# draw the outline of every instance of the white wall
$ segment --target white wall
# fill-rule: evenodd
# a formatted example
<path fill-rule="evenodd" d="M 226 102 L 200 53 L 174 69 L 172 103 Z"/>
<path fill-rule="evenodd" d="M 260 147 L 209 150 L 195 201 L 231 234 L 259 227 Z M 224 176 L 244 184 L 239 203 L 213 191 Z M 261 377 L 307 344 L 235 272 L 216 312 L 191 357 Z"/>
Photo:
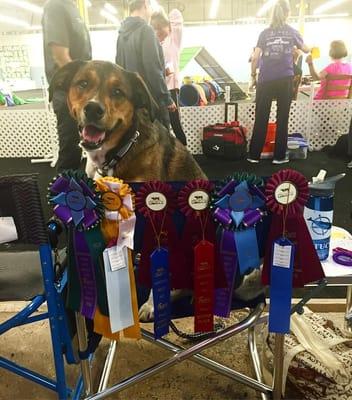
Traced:
<path fill-rule="evenodd" d="M 248 61 L 252 49 L 256 44 L 259 33 L 265 28 L 265 25 L 255 25 L 250 24 L 246 25 L 211 26 L 193 27 L 185 27 L 184 38 L 183 43 L 185 47 L 203 45 L 234 79 L 243 82 L 248 81 L 250 71 Z M 318 69 L 323 68 L 329 63 L 329 45 L 332 40 L 344 40 L 352 53 L 352 19 L 346 19 L 334 20 L 331 19 L 318 22 L 307 23 L 305 27 L 304 39 L 308 46 L 316 46 L 320 47 L 321 53 L 321 57 L 316 63 Z M 195 67 L 186 71 L 186 75 L 199 72 Z M 305 72 L 308 73 L 308 69 L 305 66 Z M 350 53 L 349 59 L 352 60 Z"/>
<path fill-rule="evenodd" d="M 233 77 L 236 81 L 248 82 L 249 70 L 248 59 L 252 49 L 255 45 L 259 34 L 266 26 L 249 24 L 247 25 L 234 25 L 185 27 L 183 47 L 196 46 L 204 46 Z M 306 24 L 304 38 L 308 45 L 320 46 L 321 52 L 321 59 L 316 62 L 318 69 L 322 68 L 329 63 L 328 51 L 331 40 L 344 39 L 352 52 L 351 34 L 352 30 L 352 18 L 335 19 L 331 19 L 318 22 L 311 22 Z M 0 44 L 24 44 L 28 46 L 30 63 L 32 67 L 43 69 L 43 61 L 42 38 L 41 34 L 28 34 L 24 35 L 0 35 Z M 100 59 L 114 61 L 117 31 L 92 31 L 91 36 L 94 59 Z M 188 69 L 185 73 L 198 73 L 197 68 Z"/>

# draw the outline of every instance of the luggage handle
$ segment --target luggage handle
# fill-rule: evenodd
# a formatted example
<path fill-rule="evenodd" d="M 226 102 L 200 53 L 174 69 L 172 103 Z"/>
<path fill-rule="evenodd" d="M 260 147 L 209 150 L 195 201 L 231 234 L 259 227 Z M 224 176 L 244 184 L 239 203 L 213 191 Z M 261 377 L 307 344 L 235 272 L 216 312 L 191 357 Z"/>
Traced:
<path fill-rule="evenodd" d="M 230 103 L 225 103 L 225 123 L 229 122 L 228 121 L 228 118 L 229 106 L 235 106 L 235 121 L 238 121 L 238 102 L 228 102 Z"/>

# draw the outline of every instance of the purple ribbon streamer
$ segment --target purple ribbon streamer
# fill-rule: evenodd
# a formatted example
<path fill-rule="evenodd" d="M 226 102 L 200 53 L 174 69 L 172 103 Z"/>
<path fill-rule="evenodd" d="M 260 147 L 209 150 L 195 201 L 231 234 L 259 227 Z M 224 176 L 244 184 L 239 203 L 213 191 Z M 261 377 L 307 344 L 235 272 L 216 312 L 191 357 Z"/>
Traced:
<path fill-rule="evenodd" d="M 80 282 L 81 292 L 81 315 L 93 320 L 97 303 L 97 288 L 94 270 L 94 265 L 90 253 L 88 245 L 87 245 L 84 232 L 74 230 L 74 251 L 77 269 Z"/>
<path fill-rule="evenodd" d="M 68 191 L 69 187 L 69 180 L 66 178 L 60 175 L 50 187 L 50 190 L 55 193 L 66 192 Z"/>
<path fill-rule="evenodd" d="M 233 193 L 234 190 L 236 186 L 236 181 L 232 179 L 218 192 L 218 195 L 220 198 L 227 194 Z"/>
<path fill-rule="evenodd" d="M 66 224 L 68 224 L 72 219 L 72 217 L 70 209 L 68 207 L 60 205 L 56 205 L 53 210 L 56 216 L 62 221 Z"/>
<path fill-rule="evenodd" d="M 217 208 L 214 213 L 214 216 L 216 220 L 225 226 L 228 227 L 231 225 L 232 221 L 229 210 L 224 210 L 220 208 Z"/>
<path fill-rule="evenodd" d="M 215 299 L 214 314 L 221 317 L 227 318 L 229 315 L 231 310 L 233 289 L 235 277 L 237 269 L 237 259 L 235 243 L 234 233 L 233 231 L 223 230 L 220 245 L 220 260 L 223 266 L 226 278 L 227 284 L 227 288 L 220 288 L 215 290 Z"/>
<path fill-rule="evenodd" d="M 255 224 L 261 220 L 262 216 L 262 214 L 260 210 L 258 209 L 254 210 L 248 210 L 246 211 L 242 222 L 246 227 L 250 227 L 255 225 Z"/>
<path fill-rule="evenodd" d="M 83 222 L 85 227 L 89 227 L 93 225 L 97 220 L 97 215 L 94 209 L 85 209 L 84 212 L 84 218 Z"/>
<path fill-rule="evenodd" d="M 95 196 L 95 194 L 91 188 L 82 180 L 81 179 L 79 183 L 82 189 L 85 196 L 90 196 L 88 197 L 94 198 Z"/>

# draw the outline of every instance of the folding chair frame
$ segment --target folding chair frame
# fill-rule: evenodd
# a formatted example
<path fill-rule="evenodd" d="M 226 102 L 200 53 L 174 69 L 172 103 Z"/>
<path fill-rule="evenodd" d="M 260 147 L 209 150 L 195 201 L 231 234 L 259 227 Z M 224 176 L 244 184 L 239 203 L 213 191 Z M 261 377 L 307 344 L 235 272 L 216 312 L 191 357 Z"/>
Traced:
<path fill-rule="evenodd" d="M 119 382 L 108 388 L 106 388 L 116 347 L 116 342 L 111 342 L 110 347 L 97 393 L 87 397 L 86 400 L 95 400 L 102 399 L 114 393 L 119 392 L 188 359 L 200 365 L 220 374 L 250 387 L 262 393 L 264 399 L 268 399 L 272 397 L 273 389 L 262 382 L 260 369 L 259 358 L 255 342 L 254 331 L 254 327 L 265 307 L 265 303 L 259 303 L 255 308 L 251 310 L 246 318 L 242 321 L 227 328 L 200 342 L 186 349 L 171 342 L 165 339 L 161 339 L 155 340 L 153 334 L 146 330 L 142 329 L 142 336 L 144 340 L 155 344 L 173 353 L 171 357 Z M 256 371 L 258 380 L 256 380 L 204 356 L 198 353 L 241 332 L 248 329 L 250 333 L 248 339 L 250 347 L 250 355 Z"/>
<path fill-rule="evenodd" d="M 272 387 L 263 383 L 263 379 L 259 356 L 256 344 L 255 333 L 255 326 L 267 322 L 268 316 L 261 316 L 265 306 L 265 303 L 259 303 L 255 308 L 250 310 L 248 316 L 240 322 L 229 327 L 207 339 L 186 349 L 171 342 L 165 339 L 161 339 L 155 340 L 153 334 L 146 330 L 142 329 L 142 338 L 145 340 L 173 353 L 173 356 L 117 383 L 108 388 L 107 385 L 117 345 L 115 341 L 110 341 L 110 348 L 108 352 L 97 392 L 85 398 L 85 400 L 96 400 L 105 398 L 111 394 L 119 392 L 161 372 L 175 365 L 188 359 L 202 366 L 254 389 L 261 393 L 262 400 L 267 400 L 272 399 L 276 400 L 282 398 L 283 375 L 284 345 L 284 334 L 275 334 L 274 365 L 274 374 Z M 249 352 L 256 378 L 256 380 L 217 362 L 199 353 L 204 350 L 241 332 L 248 329 L 248 342 Z M 313 297 L 327 285 L 326 279 L 323 279 L 304 296 L 299 303 L 292 307 L 291 314 L 296 312 L 303 313 L 303 306 Z M 80 335 L 85 336 L 85 331 L 81 330 Z M 84 325 L 80 323 L 80 329 L 84 329 Z M 83 318 L 78 315 L 78 319 Z"/>
<path fill-rule="evenodd" d="M 61 293 L 65 285 L 65 276 L 60 281 L 56 281 L 52 256 L 52 252 L 43 218 L 36 175 L 14 175 L 16 176 L 0 177 L 0 183 L 8 185 L 17 185 L 18 193 L 18 199 L 15 195 L 14 201 L 19 203 L 15 206 L 21 210 L 18 220 L 24 243 L 38 244 L 44 289 L 44 293 L 36 295 L 29 304 L 13 317 L 0 324 L 0 335 L 14 328 L 27 324 L 48 319 L 49 321 L 56 379 L 54 380 L 0 356 L 0 367 L 25 378 L 57 393 L 59 399 L 79 399 L 87 383 L 83 384 L 82 376 L 78 377 L 75 388 L 69 388 L 66 383 L 64 354 L 68 363 L 77 363 L 73 350 L 67 324 Z M 33 315 L 47 301 L 47 312 Z"/>

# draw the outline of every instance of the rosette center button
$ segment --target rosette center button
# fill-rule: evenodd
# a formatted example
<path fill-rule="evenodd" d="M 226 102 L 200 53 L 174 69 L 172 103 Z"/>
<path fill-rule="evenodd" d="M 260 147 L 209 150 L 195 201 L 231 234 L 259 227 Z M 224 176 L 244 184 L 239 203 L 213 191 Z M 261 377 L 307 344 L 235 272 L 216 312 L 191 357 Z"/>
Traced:
<path fill-rule="evenodd" d="M 252 198 L 249 192 L 245 190 L 240 190 L 235 192 L 230 196 L 229 203 L 230 206 L 233 211 L 238 212 L 243 211 L 251 207 L 252 202 Z"/>
<path fill-rule="evenodd" d="M 71 191 L 66 194 L 66 203 L 68 207 L 72 210 L 76 211 L 80 211 L 84 209 L 86 206 L 86 199 L 83 193 L 73 190 L 75 191 Z"/>

